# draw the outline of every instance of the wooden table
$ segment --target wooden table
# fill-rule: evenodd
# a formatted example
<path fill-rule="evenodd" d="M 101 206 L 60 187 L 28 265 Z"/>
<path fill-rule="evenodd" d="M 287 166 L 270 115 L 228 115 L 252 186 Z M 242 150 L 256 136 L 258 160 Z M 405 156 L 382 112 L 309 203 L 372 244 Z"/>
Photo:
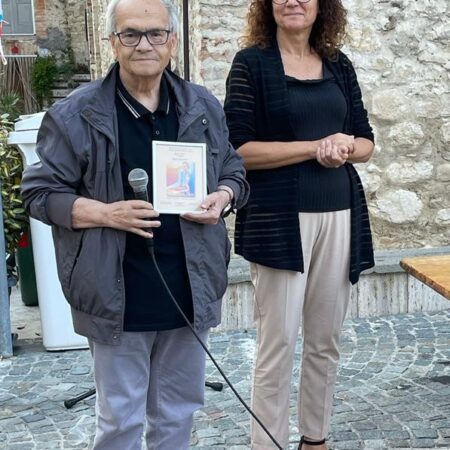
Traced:
<path fill-rule="evenodd" d="M 447 299 L 450 300 L 450 255 L 439 255 L 435 256 L 403 258 L 400 262 L 401 267 L 416 278 L 442 295 Z"/>

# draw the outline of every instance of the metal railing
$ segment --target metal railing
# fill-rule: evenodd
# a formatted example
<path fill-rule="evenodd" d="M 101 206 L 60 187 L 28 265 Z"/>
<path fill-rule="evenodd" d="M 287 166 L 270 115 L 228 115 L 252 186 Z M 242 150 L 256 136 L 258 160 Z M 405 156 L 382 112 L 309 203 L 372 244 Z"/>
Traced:
<path fill-rule="evenodd" d="M 3 216 L 2 199 L 0 194 L 0 359 L 11 357 L 13 354 L 12 345 L 11 330 L 10 313 L 7 274 L 6 262 L 5 243 L 3 220 Z M 0 190 L 1 188 L 1 180 L 0 182 Z"/>

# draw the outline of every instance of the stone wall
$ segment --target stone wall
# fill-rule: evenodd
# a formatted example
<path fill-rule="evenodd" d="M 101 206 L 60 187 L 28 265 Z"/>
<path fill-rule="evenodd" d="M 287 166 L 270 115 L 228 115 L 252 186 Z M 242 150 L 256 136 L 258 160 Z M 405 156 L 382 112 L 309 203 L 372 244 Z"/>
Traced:
<path fill-rule="evenodd" d="M 404 272 L 399 263 L 403 258 L 413 256 L 422 257 L 448 254 L 450 250 L 449 246 L 436 249 L 394 250 L 375 251 L 375 267 L 363 273 L 358 283 L 352 286 L 349 305 L 347 312 L 347 318 L 357 318 L 376 317 L 397 314 L 414 313 L 424 311 L 437 311 L 448 309 L 450 305 L 449 300 L 411 275 Z M 222 321 L 217 330 L 239 329 L 247 329 L 253 327 L 254 288 L 251 282 L 249 263 L 240 258 L 233 258 L 228 269 L 229 283 L 223 299 L 222 314 Z"/>
<path fill-rule="evenodd" d="M 450 101 L 449 85 L 450 51 L 448 47 L 450 6 L 447 0 L 343 0 L 349 12 L 348 43 L 344 49 L 354 62 L 372 124 L 376 134 L 376 152 L 369 164 L 359 165 L 358 169 L 365 185 L 371 214 L 376 247 L 382 249 L 432 246 L 437 247 L 447 245 L 450 240 Z M 190 0 L 190 57 L 191 79 L 206 86 L 223 101 L 225 90 L 225 80 L 232 59 L 239 46 L 239 38 L 244 30 L 248 0 L 226 0 L 218 4 L 216 0 Z M 108 49 L 105 57 L 111 58 Z M 100 0 L 93 3 L 107 3 Z"/>
<path fill-rule="evenodd" d="M 104 18 L 108 0 L 87 0 L 88 6 L 88 26 L 90 39 L 89 40 L 90 52 L 91 56 L 90 63 L 90 72 L 94 79 L 101 77 L 105 74 L 109 65 L 112 61 L 112 55 L 110 51 L 108 42 L 103 39 L 106 38 L 105 27 L 105 22 Z"/>
<path fill-rule="evenodd" d="M 418 2 L 411 0 L 343 0 L 349 12 L 348 43 L 344 49 L 352 59 L 357 70 L 365 101 L 377 139 L 376 153 L 370 163 L 358 167 L 366 189 L 371 214 L 376 246 L 382 249 L 447 245 L 450 240 L 450 139 L 449 50 L 446 44 L 450 35 L 448 29 L 449 5 L 446 0 L 425 0 Z M 91 72 L 95 78 L 104 75 L 112 60 L 108 42 L 104 40 L 104 14 L 108 0 L 35 0 L 36 41 L 25 38 L 20 42 L 22 53 L 32 53 L 47 48 L 53 53 L 63 52 L 71 45 L 77 63 L 87 63 L 84 9 L 87 5 L 90 36 Z M 219 7 L 215 0 L 190 0 L 190 71 L 192 80 L 205 85 L 223 101 L 225 90 L 225 79 L 245 25 L 248 0 L 223 1 Z M 182 33 L 180 33 L 179 56 L 173 67 L 183 74 L 182 47 Z M 5 45 L 7 52 L 13 40 L 8 37 Z M 180 11 L 182 0 L 176 0 Z"/>
<path fill-rule="evenodd" d="M 90 60 L 86 33 L 87 29 L 86 24 L 86 8 L 87 6 L 85 1 L 75 0 L 66 0 L 66 6 L 67 28 L 69 43 L 73 56 L 74 60 L 77 65 L 81 65 L 88 68 Z"/>
<path fill-rule="evenodd" d="M 352 59 L 357 70 L 365 101 L 376 136 L 376 153 L 369 164 L 359 165 L 358 169 L 365 184 L 377 248 L 399 248 L 447 245 L 450 240 L 450 93 L 449 85 L 450 51 L 448 46 L 450 5 L 447 0 L 426 0 L 418 2 L 413 0 L 390 1 L 386 0 L 343 0 L 349 12 L 348 43 L 344 50 Z M 200 17 L 200 26 L 195 35 L 196 47 L 192 54 L 199 68 L 193 72 L 193 79 L 209 88 L 220 99 L 224 99 L 226 75 L 244 29 L 248 0 L 237 0 L 222 2 L 219 12 L 216 0 L 198 0 L 197 12 Z"/>

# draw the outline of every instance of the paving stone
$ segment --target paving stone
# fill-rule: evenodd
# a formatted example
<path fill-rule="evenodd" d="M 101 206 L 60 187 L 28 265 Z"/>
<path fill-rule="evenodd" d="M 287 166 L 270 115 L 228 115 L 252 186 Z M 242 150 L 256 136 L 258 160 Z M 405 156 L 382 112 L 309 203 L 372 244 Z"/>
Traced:
<path fill-rule="evenodd" d="M 424 438 L 435 439 L 439 436 L 436 430 L 431 429 L 427 429 L 421 428 L 423 429 L 416 429 L 412 430 L 412 433 L 415 438 L 422 439 Z"/>
<path fill-rule="evenodd" d="M 32 415 L 27 415 L 22 417 L 22 421 L 23 420 L 27 423 L 31 423 L 45 420 L 46 418 L 46 417 L 40 414 L 34 414 Z"/>
<path fill-rule="evenodd" d="M 385 443 L 387 449 L 392 450 L 407 448 L 409 449 L 411 448 L 411 444 L 409 440 L 386 440 Z"/>
<path fill-rule="evenodd" d="M 448 344 L 450 337 L 450 310 L 431 314 L 423 313 L 346 321 L 343 330 L 341 360 L 329 446 L 335 450 L 415 448 L 450 448 L 450 352 Z M 59 353 L 45 353 L 39 340 L 28 343 L 21 343 L 15 357 L 0 364 L 0 447 L 9 450 L 74 450 L 91 448 L 95 425 L 94 398 L 81 402 L 69 411 L 64 408 L 63 401 L 76 396 L 92 387 L 92 363 L 89 351 L 74 351 Z M 249 415 L 226 386 L 222 392 L 206 391 L 206 406 L 196 414 L 195 427 L 190 449 L 195 450 L 249 450 Z M 250 400 L 252 361 L 255 343 L 255 330 L 212 333 L 209 342 L 211 350 L 245 399 Z M 298 446 L 299 435 L 296 420 L 296 397 L 302 344 L 300 340 L 296 348 L 291 404 L 291 430 L 289 450 L 295 450 Z M 221 381 L 216 369 L 209 361 L 206 370 L 208 380 Z"/>
<path fill-rule="evenodd" d="M 411 442 L 412 447 L 415 448 L 434 448 L 435 443 L 433 439 L 413 439 Z"/>
<path fill-rule="evenodd" d="M 357 433 L 359 436 L 361 440 L 365 441 L 372 440 L 381 440 L 384 436 L 382 431 L 380 430 L 365 430 Z"/>

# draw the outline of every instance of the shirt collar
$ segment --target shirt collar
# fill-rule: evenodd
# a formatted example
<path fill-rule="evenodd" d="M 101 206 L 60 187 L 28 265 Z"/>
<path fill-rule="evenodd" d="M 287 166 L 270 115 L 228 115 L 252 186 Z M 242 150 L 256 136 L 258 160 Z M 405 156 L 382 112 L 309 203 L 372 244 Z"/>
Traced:
<path fill-rule="evenodd" d="M 136 119 L 147 114 L 152 114 L 152 112 L 139 102 L 127 91 L 120 78 L 118 70 L 117 75 L 117 93 L 122 102 Z M 163 75 L 160 84 L 160 98 L 158 106 L 154 113 L 158 112 L 164 115 L 168 115 L 170 110 L 170 104 L 169 89 L 167 83 Z"/>

